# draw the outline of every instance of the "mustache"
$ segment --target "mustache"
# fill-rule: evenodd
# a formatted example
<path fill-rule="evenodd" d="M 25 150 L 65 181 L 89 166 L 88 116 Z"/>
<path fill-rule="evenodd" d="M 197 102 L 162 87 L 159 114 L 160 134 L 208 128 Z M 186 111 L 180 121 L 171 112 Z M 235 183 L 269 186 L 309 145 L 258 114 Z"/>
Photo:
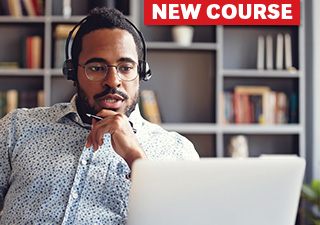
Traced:
<path fill-rule="evenodd" d="M 104 96 L 108 94 L 116 94 L 120 96 L 125 100 L 127 100 L 129 98 L 127 94 L 121 91 L 114 87 L 115 88 L 107 87 L 105 91 L 104 89 L 104 91 L 93 96 L 93 97 L 95 100 Z"/>

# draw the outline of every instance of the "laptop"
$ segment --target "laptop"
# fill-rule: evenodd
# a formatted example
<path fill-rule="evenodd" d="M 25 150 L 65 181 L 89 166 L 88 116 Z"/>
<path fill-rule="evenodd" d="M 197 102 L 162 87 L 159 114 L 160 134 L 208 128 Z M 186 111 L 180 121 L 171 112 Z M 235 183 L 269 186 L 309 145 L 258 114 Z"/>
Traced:
<path fill-rule="evenodd" d="M 295 224 L 300 195 L 305 169 L 305 159 L 297 157 L 260 157 L 243 159 L 227 158 L 203 158 L 198 161 L 156 161 L 138 160 L 134 163 L 132 171 L 132 184 L 129 199 L 128 225 L 291 225 Z"/>

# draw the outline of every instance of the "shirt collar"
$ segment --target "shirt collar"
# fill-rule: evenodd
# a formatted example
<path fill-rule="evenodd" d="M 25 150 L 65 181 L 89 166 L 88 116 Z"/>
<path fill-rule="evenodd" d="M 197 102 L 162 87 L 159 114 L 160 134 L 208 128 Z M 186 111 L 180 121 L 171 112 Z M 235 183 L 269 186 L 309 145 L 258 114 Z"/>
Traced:
<path fill-rule="evenodd" d="M 80 116 L 77 110 L 76 102 L 77 94 L 75 94 L 72 98 L 70 102 L 71 103 L 63 104 L 63 106 L 60 113 L 57 118 L 58 119 L 57 122 L 61 121 L 63 118 L 67 117 L 74 121 L 74 122 L 78 123 L 83 126 L 84 124 L 82 121 Z"/>

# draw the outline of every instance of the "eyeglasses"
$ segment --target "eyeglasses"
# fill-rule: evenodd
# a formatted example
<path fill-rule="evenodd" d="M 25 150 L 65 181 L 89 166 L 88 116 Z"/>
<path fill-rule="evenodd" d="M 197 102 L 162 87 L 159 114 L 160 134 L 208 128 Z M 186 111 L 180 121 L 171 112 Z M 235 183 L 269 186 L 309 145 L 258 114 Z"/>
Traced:
<path fill-rule="evenodd" d="M 121 63 L 117 65 L 107 65 L 103 63 L 99 62 L 94 62 L 84 65 L 86 66 L 78 65 L 78 66 L 84 69 L 86 75 L 89 80 L 94 81 L 100 81 L 104 79 L 107 75 L 110 69 L 108 68 L 113 67 L 116 69 L 118 78 L 123 81 L 128 82 L 132 81 L 136 79 L 138 75 L 137 71 L 137 67 L 136 63 L 132 62 L 127 62 Z"/>

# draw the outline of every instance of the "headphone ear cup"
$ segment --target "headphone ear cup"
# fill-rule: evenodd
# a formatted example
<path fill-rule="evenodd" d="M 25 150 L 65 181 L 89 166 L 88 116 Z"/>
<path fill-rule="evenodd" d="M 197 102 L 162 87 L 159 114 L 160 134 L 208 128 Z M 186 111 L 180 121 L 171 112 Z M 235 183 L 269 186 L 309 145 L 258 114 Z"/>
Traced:
<path fill-rule="evenodd" d="M 150 80 L 152 76 L 152 73 L 150 68 L 148 62 L 143 63 L 145 64 L 145 72 L 143 80 L 146 81 Z"/>
<path fill-rule="evenodd" d="M 74 67 L 71 59 L 68 59 L 67 61 L 66 59 L 63 65 L 63 73 L 64 77 L 68 80 L 75 80 Z"/>
<path fill-rule="evenodd" d="M 140 61 L 139 72 L 139 77 L 140 81 L 148 81 L 151 77 L 152 76 L 150 68 L 148 63 L 144 61 Z"/>

